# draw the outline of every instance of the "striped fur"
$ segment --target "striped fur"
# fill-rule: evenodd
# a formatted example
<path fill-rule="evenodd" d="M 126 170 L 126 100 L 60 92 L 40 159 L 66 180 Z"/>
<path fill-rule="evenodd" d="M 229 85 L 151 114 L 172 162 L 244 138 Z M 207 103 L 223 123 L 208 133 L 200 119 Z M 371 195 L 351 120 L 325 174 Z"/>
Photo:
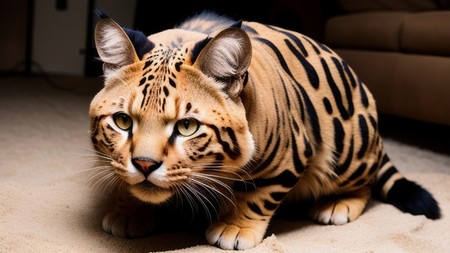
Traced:
<path fill-rule="evenodd" d="M 440 217 L 439 205 L 428 191 L 403 177 L 394 166 L 386 154 L 378 131 L 376 103 L 370 92 L 348 64 L 328 47 L 296 32 L 254 22 L 236 22 L 209 12 L 189 19 L 178 27 L 149 36 L 145 54 L 138 47 L 115 22 L 108 18 L 101 21 L 96 28 L 96 41 L 99 54 L 105 62 L 105 86 L 92 101 L 90 109 L 92 142 L 101 159 L 108 164 L 107 169 L 98 171 L 108 186 L 122 186 L 117 208 L 105 217 L 102 227 L 115 235 L 140 236 L 152 232 L 154 227 L 142 226 L 134 220 L 130 210 L 135 210 L 129 194 L 145 202 L 159 204 L 181 199 L 187 200 L 193 208 L 199 205 L 204 207 L 210 215 L 217 214 L 206 233 L 207 241 L 224 249 L 244 249 L 253 247 L 262 241 L 271 218 L 282 203 L 312 203 L 309 213 L 312 219 L 325 224 L 344 224 L 357 218 L 363 211 L 369 198 L 373 195 L 396 206 L 403 211 L 436 219 Z"/>

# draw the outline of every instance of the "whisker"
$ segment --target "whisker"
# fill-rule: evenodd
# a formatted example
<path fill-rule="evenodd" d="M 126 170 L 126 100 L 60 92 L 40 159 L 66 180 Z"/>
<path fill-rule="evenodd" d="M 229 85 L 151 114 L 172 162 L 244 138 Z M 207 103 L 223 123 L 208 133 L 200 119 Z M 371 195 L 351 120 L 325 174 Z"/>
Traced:
<path fill-rule="evenodd" d="M 198 212 L 198 206 L 196 202 L 193 198 L 189 192 L 190 191 L 184 188 L 185 187 L 189 187 L 186 185 L 184 185 L 188 183 L 183 183 L 181 186 L 177 187 L 176 188 L 177 191 L 180 191 L 180 193 L 178 192 L 176 193 L 180 194 L 179 199 L 180 197 L 182 204 L 183 202 L 183 201 L 186 197 L 186 201 L 188 202 L 190 208 L 193 215 L 197 213 L 195 212 Z M 184 195 L 185 198 L 184 198 L 183 198 Z M 193 219 L 193 216 L 192 217 Z"/>
<path fill-rule="evenodd" d="M 219 180 L 213 178 L 209 178 L 209 175 L 204 175 L 196 173 L 192 175 L 195 177 L 198 177 L 204 179 L 204 180 L 208 180 L 226 189 L 227 192 L 229 192 L 233 199 L 232 199 L 219 190 L 210 185 L 206 184 L 197 180 L 196 179 L 197 183 L 199 183 L 212 191 L 211 193 L 213 193 L 213 192 L 218 194 L 229 201 L 232 205 L 236 207 L 235 202 L 236 201 L 232 188 Z M 193 180 L 196 180 L 194 179 L 190 178 Z"/>
<path fill-rule="evenodd" d="M 216 169 L 211 169 L 199 168 L 195 167 L 192 169 L 200 169 L 210 171 L 219 172 L 228 173 L 233 175 L 237 177 L 237 178 L 222 176 L 214 174 L 209 174 L 207 175 L 213 176 L 217 178 L 220 178 L 235 181 L 244 181 L 244 178 L 237 173 L 229 171 L 223 171 Z"/>
<path fill-rule="evenodd" d="M 81 175 L 85 175 L 88 179 L 92 177 L 93 175 L 107 172 L 110 173 L 114 170 L 113 169 L 111 166 L 112 165 L 101 165 L 93 167 L 78 171 L 77 174 Z"/>
<path fill-rule="evenodd" d="M 113 173 L 103 173 L 103 175 L 98 174 L 97 176 L 93 178 L 96 181 L 90 181 L 92 184 L 93 191 L 98 192 L 105 193 L 109 195 L 113 193 L 113 192 L 117 187 L 117 185 L 121 183 L 121 181 L 119 177 Z"/>
<path fill-rule="evenodd" d="M 104 158 L 108 160 L 112 160 L 108 155 L 104 153 L 91 148 L 81 147 L 80 148 L 86 151 L 89 151 L 89 153 L 73 153 L 76 155 L 81 156 L 79 157 L 92 156 Z"/>
<path fill-rule="evenodd" d="M 246 191 L 248 190 L 247 187 L 248 184 L 252 186 L 256 190 L 256 186 L 252 177 L 246 170 L 237 167 L 233 166 L 209 166 L 205 164 L 205 167 L 200 167 L 196 165 L 192 168 L 195 170 L 211 171 L 217 173 L 230 174 L 236 177 L 237 178 L 221 176 L 216 174 L 209 174 L 207 175 L 212 175 L 217 178 L 220 178 L 233 181 L 240 181 L 245 184 L 244 185 Z M 244 175 L 240 175 L 240 174 L 234 171 L 226 170 L 223 168 L 234 168 L 234 169 L 238 168 L 238 172 L 243 172 Z M 247 178 L 249 179 L 244 179 Z"/>
<path fill-rule="evenodd" d="M 208 218 L 208 221 L 212 222 L 212 216 L 209 209 L 207 203 L 206 205 L 205 201 L 209 203 L 209 204 L 214 210 L 214 211 L 218 217 L 218 213 L 217 210 L 214 206 L 211 201 L 193 186 L 195 185 L 188 184 L 184 184 L 185 188 L 186 189 L 191 193 L 194 198 L 198 201 L 205 211 Z"/>
<path fill-rule="evenodd" d="M 213 199 L 214 199 L 216 203 L 220 203 L 220 195 L 218 195 L 216 194 L 221 192 L 219 191 L 213 187 L 212 186 L 200 181 L 193 178 L 188 179 L 192 181 L 193 181 L 195 185 L 201 186 L 202 189 L 206 191 L 209 195 L 211 195 Z"/>

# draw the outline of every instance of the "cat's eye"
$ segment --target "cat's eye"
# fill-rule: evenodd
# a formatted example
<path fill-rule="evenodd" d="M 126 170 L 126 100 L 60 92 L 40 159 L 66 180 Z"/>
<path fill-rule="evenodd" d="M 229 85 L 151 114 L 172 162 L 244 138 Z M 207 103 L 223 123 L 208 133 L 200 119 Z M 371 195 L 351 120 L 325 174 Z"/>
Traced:
<path fill-rule="evenodd" d="M 115 124 L 121 129 L 125 131 L 127 131 L 131 129 L 132 125 L 132 118 L 128 115 L 124 113 L 120 112 L 115 114 L 114 113 L 113 117 Z"/>
<path fill-rule="evenodd" d="M 178 121 L 175 126 L 175 129 L 177 133 L 183 136 L 190 136 L 192 135 L 199 129 L 200 125 L 200 124 L 196 119 L 192 118 L 186 118 Z"/>

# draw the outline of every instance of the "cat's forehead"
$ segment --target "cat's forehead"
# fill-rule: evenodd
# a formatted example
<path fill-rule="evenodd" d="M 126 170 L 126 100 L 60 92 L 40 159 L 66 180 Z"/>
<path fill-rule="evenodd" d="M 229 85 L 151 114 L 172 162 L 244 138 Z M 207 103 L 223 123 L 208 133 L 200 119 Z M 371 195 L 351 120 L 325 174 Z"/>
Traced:
<path fill-rule="evenodd" d="M 138 97 L 138 109 L 143 112 L 148 111 L 166 114 L 170 109 L 167 107 L 173 107 L 170 100 L 174 98 L 173 94 L 178 93 L 179 83 L 180 83 L 179 78 L 182 64 L 186 63 L 188 57 L 189 49 L 181 43 L 176 46 L 169 46 L 162 44 L 155 47 L 152 52 L 145 55 L 143 60 L 144 62 L 139 81 L 137 85 Z"/>
<path fill-rule="evenodd" d="M 146 112 L 148 111 L 166 114 L 171 114 L 171 110 L 176 109 L 180 105 L 176 103 L 183 98 L 190 89 L 183 85 L 180 77 L 182 74 L 182 65 L 191 65 L 197 54 L 196 50 L 198 46 L 207 36 L 203 34 L 182 31 L 175 29 L 148 37 L 155 46 L 151 51 L 143 56 L 143 64 L 137 85 L 139 110 Z"/>

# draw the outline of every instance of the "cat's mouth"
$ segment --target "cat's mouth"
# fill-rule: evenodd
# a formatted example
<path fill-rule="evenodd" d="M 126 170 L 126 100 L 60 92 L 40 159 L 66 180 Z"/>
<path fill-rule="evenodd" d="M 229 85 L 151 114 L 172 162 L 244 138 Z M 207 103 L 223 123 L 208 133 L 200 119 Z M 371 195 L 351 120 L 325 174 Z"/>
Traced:
<path fill-rule="evenodd" d="M 165 201 L 173 195 L 173 191 L 169 188 L 162 188 L 154 184 L 147 180 L 145 180 L 140 183 L 131 186 L 130 190 L 132 194 L 142 201 L 151 203 L 158 204 Z"/>

